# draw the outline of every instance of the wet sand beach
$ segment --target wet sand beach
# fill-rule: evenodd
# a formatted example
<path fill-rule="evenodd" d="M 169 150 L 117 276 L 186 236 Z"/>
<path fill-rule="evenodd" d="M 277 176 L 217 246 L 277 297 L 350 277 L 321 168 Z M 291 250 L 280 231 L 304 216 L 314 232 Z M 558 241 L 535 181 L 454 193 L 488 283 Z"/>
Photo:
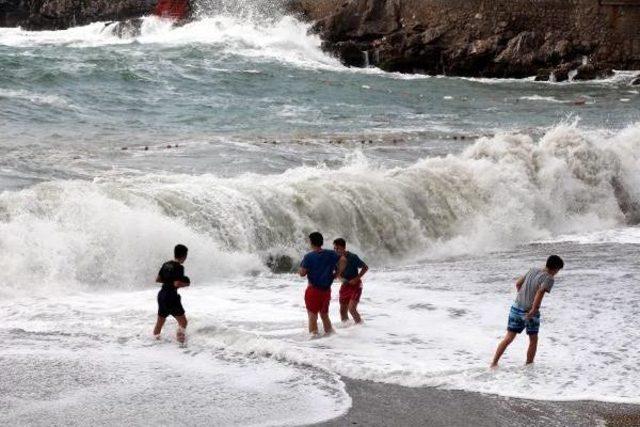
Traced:
<path fill-rule="evenodd" d="M 330 421 L 315 425 L 326 427 L 351 426 L 425 426 L 434 427 L 473 426 L 477 427 L 514 426 L 566 426 L 581 427 L 594 426 L 627 427 L 640 426 L 640 405 L 624 404 L 590 401 L 547 401 L 512 398 L 471 392 L 422 387 L 415 388 L 343 378 L 353 402 L 352 407 L 346 415 Z"/>

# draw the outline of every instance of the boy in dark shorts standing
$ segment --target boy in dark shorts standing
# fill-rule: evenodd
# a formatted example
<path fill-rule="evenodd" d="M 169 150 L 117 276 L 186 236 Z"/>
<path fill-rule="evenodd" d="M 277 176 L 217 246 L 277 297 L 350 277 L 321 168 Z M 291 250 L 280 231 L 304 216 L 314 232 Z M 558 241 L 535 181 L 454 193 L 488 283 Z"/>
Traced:
<path fill-rule="evenodd" d="M 332 326 L 328 313 L 331 296 L 331 286 L 335 278 L 341 275 L 346 265 L 346 259 L 335 252 L 331 250 L 326 250 L 322 248 L 324 241 L 322 234 L 315 232 L 309 235 L 309 242 L 312 250 L 303 257 L 299 271 L 301 277 L 307 277 L 308 281 L 308 286 L 305 293 L 305 304 L 308 315 L 308 328 L 312 338 L 318 336 L 318 315 L 320 315 L 326 336 L 334 332 Z"/>
<path fill-rule="evenodd" d="M 563 261 L 558 255 L 553 255 L 548 258 L 545 268 L 532 268 L 525 276 L 518 279 L 516 283 L 517 297 L 510 310 L 506 335 L 497 348 L 491 367 L 496 368 L 500 359 L 506 349 L 513 341 L 518 334 L 525 330 L 530 339 L 527 354 L 527 364 L 533 363 L 536 355 L 540 322 L 539 308 L 545 294 L 550 292 L 554 284 L 554 277 L 565 266 Z"/>
<path fill-rule="evenodd" d="M 181 303 L 181 298 L 177 290 L 190 285 L 190 279 L 184 273 L 184 269 L 183 264 L 187 257 L 188 249 L 185 245 L 177 244 L 174 249 L 174 260 L 164 263 L 161 268 L 156 279 L 156 283 L 162 283 L 162 287 L 157 296 L 158 306 L 158 315 L 153 334 L 159 340 L 161 331 L 169 314 L 177 320 L 179 326 L 177 330 L 177 340 L 181 343 L 185 343 L 185 332 L 187 325 L 187 321 L 184 309 Z"/>
<path fill-rule="evenodd" d="M 342 282 L 339 295 L 341 321 L 347 322 L 349 312 L 356 324 L 363 322 L 357 308 L 362 292 L 362 278 L 368 270 L 368 266 L 355 254 L 346 250 L 346 241 L 342 238 L 334 239 L 334 250 L 340 255 L 346 257 L 346 266 L 342 274 L 339 278 Z"/>

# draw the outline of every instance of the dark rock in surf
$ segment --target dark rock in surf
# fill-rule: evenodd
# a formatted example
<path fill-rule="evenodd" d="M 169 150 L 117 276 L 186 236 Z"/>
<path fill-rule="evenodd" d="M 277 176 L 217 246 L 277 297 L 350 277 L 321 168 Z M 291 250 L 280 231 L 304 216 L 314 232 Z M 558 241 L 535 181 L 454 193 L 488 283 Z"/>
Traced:
<path fill-rule="evenodd" d="M 639 75 L 633 80 L 632 80 L 630 84 L 634 86 L 636 86 L 640 85 L 640 75 Z"/>
<path fill-rule="evenodd" d="M 122 38 L 133 38 L 138 37 L 141 33 L 142 19 L 138 18 L 133 19 L 129 19 L 124 21 L 120 21 L 112 22 L 105 24 L 105 30 L 111 32 L 115 36 Z"/>
<path fill-rule="evenodd" d="M 266 260 L 266 264 L 269 269 L 274 273 L 280 274 L 281 273 L 291 273 L 295 271 L 296 267 L 293 258 L 287 255 L 277 254 L 279 255 L 269 255 Z"/>
<path fill-rule="evenodd" d="M 57 30 L 102 21 L 120 21 L 141 17 L 153 13 L 157 0 L 89 0 L 85 1 L 75 0 L 0 0 L 0 26 L 19 26 L 31 30 Z"/>
<path fill-rule="evenodd" d="M 580 66 L 576 69 L 576 73 L 573 80 L 587 80 L 602 79 L 607 78 L 613 76 L 613 71 L 609 68 L 601 67 L 597 67 L 591 64 L 585 64 Z"/>
<path fill-rule="evenodd" d="M 344 64 L 349 66 L 358 67 L 364 67 L 367 65 L 366 57 L 366 53 L 361 50 L 356 43 L 350 41 L 346 42 L 340 42 L 326 46 L 326 50 L 330 52 Z"/>
<path fill-rule="evenodd" d="M 24 22 L 28 20 L 30 14 L 30 10 L 28 2 L 24 0 L 0 0 L 0 27 L 14 27 L 19 26 Z"/>

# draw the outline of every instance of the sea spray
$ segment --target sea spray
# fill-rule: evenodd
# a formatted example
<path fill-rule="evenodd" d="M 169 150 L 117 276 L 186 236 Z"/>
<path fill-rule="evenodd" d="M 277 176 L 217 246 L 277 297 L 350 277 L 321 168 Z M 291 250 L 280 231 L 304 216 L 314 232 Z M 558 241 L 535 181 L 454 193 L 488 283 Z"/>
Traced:
<path fill-rule="evenodd" d="M 640 299 L 638 291 L 638 160 L 638 95 L 627 84 L 637 72 L 595 82 L 541 83 L 528 80 L 426 78 L 347 68 L 322 52 L 320 40 L 307 32 L 309 25 L 271 11 L 251 9 L 254 2 L 223 2 L 184 27 L 157 18 L 143 18 L 139 32 L 116 34 L 104 23 L 57 32 L 32 32 L 0 28 L 0 184 L 0 248 L 4 257 L 0 275 L 1 347 L 11 392 L 0 397 L 16 413 L 0 413 L 0 423 L 95 420 L 130 414 L 132 424 L 165 416 L 149 389 L 170 378 L 175 413 L 211 424 L 284 423 L 282 416 L 309 422 L 338 414 L 350 404 L 338 376 L 418 386 L 436 386 L 539 399 L 582 399 L 638 401 L 637 329 L 619 326 L 633 324 Z M 292 274 L 271 274 L 263 264 L 271 259 L 288 259 L 290 271 L 305 250 L 307 233 L 320 228 L 329 240 L 344 235 L 370 265 L 361 304 L 366 326 L 342 328 L 331 338 L 309 341 L 305 329 L 304 280 Z M 568 262 L 543 306 L 543 335 L 535 368 L 522 369 L 527 339 L 517 339 L 498 373 L 486 370 L 493 350 L 504 331 L 515 278 L 553 253 L 561 253 Z M 180 291 L 190 322 L 189 349 L 176 349 L 171 322 L 162 342 L 149 340 L 156 313 L 156 271 L 178 241 L 192 248 L 186 267 L 194 286 Z M 580 126 L 551 124 L 580 115 Z M 292 402 L 295 408 L 270 402 Z"/>
<path fill-rule="evenodd" d="M 607 229 L 625 224 L 625 213 L 621 209 L 611 180 L 624 187 L 636 208 L 638 204 L 638 167 L 640 148 L 640 128 L 636 125 L 610 137 L 595 136 L 575 126 L 561 125 L 550 130 L 538 142 L 525 135 L 503 134 L 479 140 L 459 155 L 423 159 L 408 167 L 388 168 L 372 165 L 362 156 L 340 169 L 305 166 L 276 175 L 245 174 L 234 178 L 221 178 L 214 175 L 148 175 L 116 178 L 106 175 L 93 181 L 52 181 L 19 191 L 0 193 L 0 247 L 10 260 L 0 274 L 3 283 L 55 283 L 72 281 L 92 286 L 136 287 L 145 282 L 172 245 L 180 241 L 192 247 L 194 276 L 211 277 L 254 273 L 262 270 L 260 261 L 277 254 L 295 257 L 306 249 L 305 236 L 313 230 L 322 230 L 328 238 L 345 237 L 355 249 L 364 251 L 372 262 L 381 265 L 429 253 L 433 256 L 500 250 L 559 234 Z"/>
<path fill-rule="evenodd" d="M 193 44 L 214 46 L 220 48 L 220 53 L 229 56 L 236 56 L 266 61 L 274 61 L 304 67 L 337 70 L 345 69 L 338 60 L 326 54 L 320 49 L 321 41 L 318 36 L 308 34 L 309 24 L 302 22 L 291 16 L 280 16 L 267 20 L 257 20 L 250 16 L 240 16 L 222 13 L 203 16 L 196 20 L 176 27 L 170 20 L 154 17 L 146 17 L 142 19 L 139 32 L 133 32 L 130 38 L 125 31 L 124 38 L 111 23 L 95 23 L 62 31 L 29 32 L 18 28 L 0 29 L 0 45 L 15 47 L 66 46 L 74 48 L 89 48 L 136 44 L 136 43 L 158 45 L 158 49 L 168 49 Z"/>

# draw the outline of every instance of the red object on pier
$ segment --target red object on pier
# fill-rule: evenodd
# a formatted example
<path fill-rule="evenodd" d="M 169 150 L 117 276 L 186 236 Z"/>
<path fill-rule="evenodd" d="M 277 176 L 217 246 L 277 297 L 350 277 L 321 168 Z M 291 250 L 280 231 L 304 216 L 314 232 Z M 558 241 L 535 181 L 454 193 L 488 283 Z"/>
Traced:
<path fill-rule="evenodd" d="M 155 11 L 155 15 L 162 17 L 170 18 L 177 20 L 181 20 L 186 18 L 189 11 L 189 0 L 159 0 L 156 6 Z"/>

